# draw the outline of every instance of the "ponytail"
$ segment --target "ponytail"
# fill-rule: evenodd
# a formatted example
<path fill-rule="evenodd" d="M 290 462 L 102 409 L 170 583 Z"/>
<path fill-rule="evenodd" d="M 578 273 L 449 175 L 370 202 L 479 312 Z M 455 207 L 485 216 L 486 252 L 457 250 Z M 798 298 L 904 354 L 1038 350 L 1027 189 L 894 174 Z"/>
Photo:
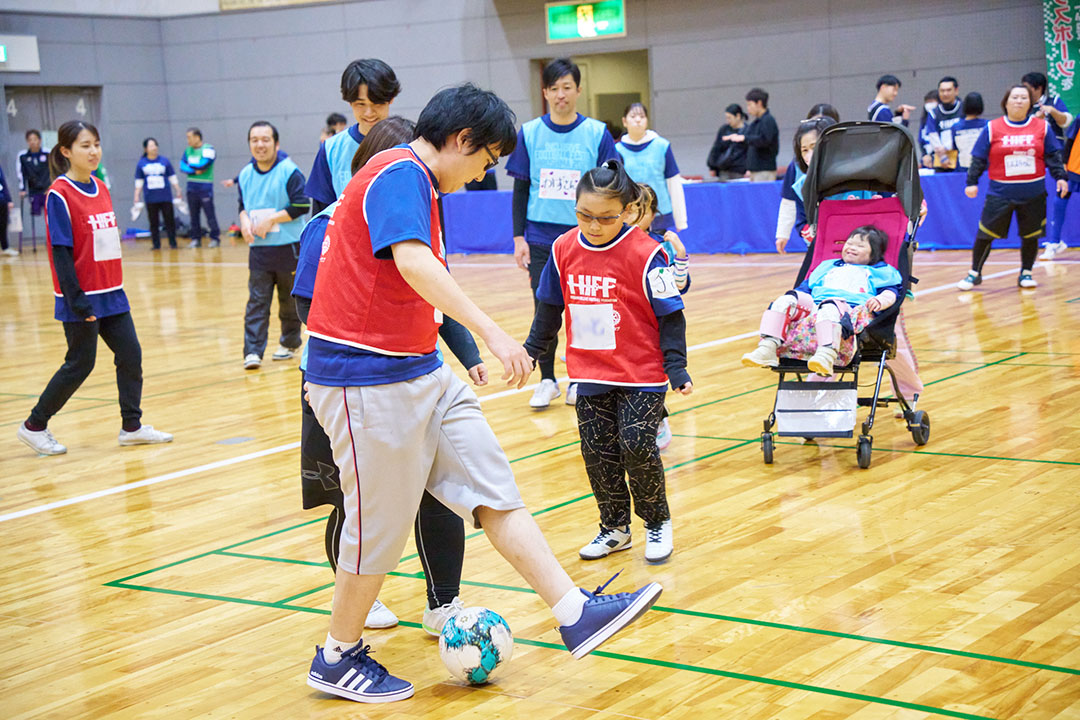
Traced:
<path fill-rule="evenodd" d="M 643 194 L 641 188 L 630 177 L 626 172 L 621 161 L 611 159 L 585 173 L 578 184 L 576 194 L 578 198 L 584 193 L 592 193 L 607 197 L 618 198 L 624 207 L 638 203 L 641 199 Z"/>
<path fill-rule="evenodd" d="M 644 183 L 637 183 L 640 192 L 640 196 L 638 200 L 634 205 L 636 209 L 636 216 L 629 224 L 636 225 L 640 222 L 647 212 L 651 211 L 655 217 L 658 212 L 658 199 L 656 193 L 651 186 Z"/>
<path fill-rule="evenodd" d="M 66 173 L 70 166 L 69 160 L 60 152 L 60 144 L 58 143 L 49 151 L 48 162 L 50 173 L 50 180 L 54 182 L 57 178 Z"/>
<path fill-rule="evenodd" d="M 88 129 L 100 143 L 100 134 L 96 127 L 88 122 L 78 121 L 69 121 L 61 125 L 58 131 L 57 142 L 49 153 L 49 165 L 51 180 L 54 181 L 70 169 L 70 161 L 61 153 L 61 148 L 71 149 L 81 132 Z"/>

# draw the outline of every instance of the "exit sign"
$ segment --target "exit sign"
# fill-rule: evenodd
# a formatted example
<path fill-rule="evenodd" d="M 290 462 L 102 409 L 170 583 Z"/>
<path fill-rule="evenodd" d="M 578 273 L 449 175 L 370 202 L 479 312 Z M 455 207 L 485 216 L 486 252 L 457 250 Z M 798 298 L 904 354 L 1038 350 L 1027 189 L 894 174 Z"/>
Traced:
<path fill-rule="evenodd" d="M 7 49 L 5 45 L 0 45 L 0 62 L 7 62 Z"/>
<path fill-rule="evenodd" d="M 554 43 L 623 36 L 626 36 L 625 0 L 602 0 L 593 3 L 565 2 L 546 3 L 545 7 L 547 34 L 547 43 Z"/>

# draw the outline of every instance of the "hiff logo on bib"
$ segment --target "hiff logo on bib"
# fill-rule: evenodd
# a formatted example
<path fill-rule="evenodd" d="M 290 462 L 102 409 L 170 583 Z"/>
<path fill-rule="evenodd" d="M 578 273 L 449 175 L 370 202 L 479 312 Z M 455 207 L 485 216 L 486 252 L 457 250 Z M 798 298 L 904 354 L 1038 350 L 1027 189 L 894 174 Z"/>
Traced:
<path fill-rule="evenodd" d="M 115 212 L 111 211 L 88 216 L 88 221 L 93 230 L 98 230 L 116 226 L 116 219 Z"/>
<path fill-rule="evenodd" d="M 567 279 L 567 286 L 572 296 L 594 298 L 598 296 L 609 300 L 616 285 L 616 278 L 592 275 L 580 275 L 568 274 Z"/>

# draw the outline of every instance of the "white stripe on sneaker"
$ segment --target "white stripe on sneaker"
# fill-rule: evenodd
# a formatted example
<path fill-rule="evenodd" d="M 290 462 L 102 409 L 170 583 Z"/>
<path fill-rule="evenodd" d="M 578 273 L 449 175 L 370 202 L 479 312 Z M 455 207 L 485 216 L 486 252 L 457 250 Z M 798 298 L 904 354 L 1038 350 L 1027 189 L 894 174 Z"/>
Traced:
<path fill-rule="evenodd" d="M 358 693 L 363 694 L 373 682 L 372 678 L 361 677 L 354 685 L 353 690 Z"/>
<path fill-rule="evenodd" d="M 352 679 L 359 671 L 355 668 L 351 668 L 336 684 L 342 687 L 347 687 L 349 683 Z"/>

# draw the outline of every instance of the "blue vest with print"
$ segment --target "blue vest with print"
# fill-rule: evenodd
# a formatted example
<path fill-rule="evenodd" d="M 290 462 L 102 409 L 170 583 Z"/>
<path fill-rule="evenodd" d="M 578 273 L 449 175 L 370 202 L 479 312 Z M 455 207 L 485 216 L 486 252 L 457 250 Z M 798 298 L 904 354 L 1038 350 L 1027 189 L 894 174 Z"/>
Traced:
<path fill-rule="evenodd" d="M 351 164 L 359 144 L 352 135 L 349 129 L 338 133 L 324 141 L 324 149 L 331 176 L 335 195 L 339 197 L 352 177 Z"/>
<path fill-rule="evenodd" d="M 647 184 L 654 190 L 657 196 L 659 214 L 665 215 L 672 212 L 671 200 L 664 175 L 667 153 L 670 143 L 664 138 L 656 137 L 643 149 L 636 151 L 626 146 L 621 142 L 616 143 L 616 148 L 622 157 L 626 171 L 635 182 Z"/>
<path fill-rule="evenodd" d="M 582 175 L 597 166 L 599 145 L 607 126 L 594 118 L 585 118 L 582 123 L 569 132 L 561 133 L 551 130 L 539 117 L 523 125 L 522 131 L 530 162 L 530 184 L 527 217 L 529 221 L 553 223 L 576 227 L 575 200 L 576 185 Z M 544 195 L 565 194 L 567 199 L 541 197 L 542 190 Z"/>
<path fill-rule="evenodd" d="M 285 157 L 266 173 L 259 173 L 252 162 L 244 166 L 239 175 L 239 181 L 244 207 L 250 217 L 253 211 L 268 210 L 275 212 L 285 209 L 290 203 L 287 187 L 288 179 L 299 169 L 292 159 Z M 277 232 L 268 232 L 265 238 L 255 237 L 254 246 L 277 246 L 299 242 L 305 220 L 301 217 L 288 222 L 276 224 Z"/>

